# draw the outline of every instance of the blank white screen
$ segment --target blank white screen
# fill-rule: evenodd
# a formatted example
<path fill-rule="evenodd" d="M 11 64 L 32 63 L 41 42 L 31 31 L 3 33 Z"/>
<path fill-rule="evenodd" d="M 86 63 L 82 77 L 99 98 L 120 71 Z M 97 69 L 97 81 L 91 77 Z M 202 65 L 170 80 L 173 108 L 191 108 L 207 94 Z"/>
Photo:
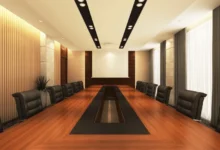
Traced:
<path fill-rule="evenodd" d="M 116 78 L 128 78 L 128 51 L 93 51 L 92 54 L 92 77 L 97 78 L 109 78 L 107 77 Z"/>

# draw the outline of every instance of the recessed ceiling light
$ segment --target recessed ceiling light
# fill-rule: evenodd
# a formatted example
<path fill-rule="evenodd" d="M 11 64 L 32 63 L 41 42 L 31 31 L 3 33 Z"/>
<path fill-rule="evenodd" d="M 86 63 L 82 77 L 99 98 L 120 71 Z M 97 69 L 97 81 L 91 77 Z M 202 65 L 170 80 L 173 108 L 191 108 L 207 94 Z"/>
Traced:
<path fill-rule="evenodd" d="M 123 41 L 126 41 L 128 39 L 124 38 Z"/>
<path fill-rule="evenodd" d="M 144 2 L 146 0 L 137 0 L 140 2 Z"/>
<path fill-rule="evenodd" d="M 84 0 L 77 0 L 80 2 L 84 2 Z"/>
<path fill-rule="evenodd" d="M 139 3 L 135 6 L 140 7 L 142 7 L 143 4 L 141 3 Z"/>
<path fill-rule="evenodd" d="M 41 23 L 44 21 L 40 20 L 38 21 Z"/>
<path fill-rule="evenodd" d="M 96 38 L 93 40 L 98 41 L 98 39 Z"/>
<path fill-rule="evenodd" d="M 64 39 L 63 36 L 62 39 Z"/>
<path fill-rule="evenodd" d="M 81 3 L 79 4 L 81 7 L 85 7 L 87 5 L 85 3 Z"/>

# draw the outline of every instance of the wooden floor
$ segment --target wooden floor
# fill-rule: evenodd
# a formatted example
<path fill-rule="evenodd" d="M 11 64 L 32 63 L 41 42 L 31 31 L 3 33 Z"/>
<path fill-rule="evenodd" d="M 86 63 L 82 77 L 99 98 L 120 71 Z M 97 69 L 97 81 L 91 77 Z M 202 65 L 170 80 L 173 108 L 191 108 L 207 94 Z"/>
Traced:
<path fill-rule="evenodd" d="M 219 134 L 205 126 L 196 122 L 185 116 L 179 113 L 174 109 L 158 102 L 137 91 L 127 86 L 119 86 L 122 92 L 130 104 L 151 134 L 147 135 L 69 135 L 70 132 L 101 87 L 102 86 L 93 86 L 47 109 L 33 117 L 4 131 L 4 133 L 0 134 L 0 150 L 78 150 L 76 149 L 84 150 L 101 150 L 105 149 L 110 150 L 124 149 L 129 150 L 133 149 L 136 150 L 220 150 L 220 134 Z"/>

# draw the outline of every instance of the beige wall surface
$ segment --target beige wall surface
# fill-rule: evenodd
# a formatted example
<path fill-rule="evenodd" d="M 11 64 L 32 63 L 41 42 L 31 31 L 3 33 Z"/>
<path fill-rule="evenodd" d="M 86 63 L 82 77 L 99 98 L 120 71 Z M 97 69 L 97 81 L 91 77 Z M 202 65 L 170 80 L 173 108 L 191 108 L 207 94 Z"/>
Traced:
<path fill-rule="evenodd" d="M 150 82 L 150 55 L 149 51 L 136 51 L 135 54 L 135 85 L 136 83 L 136 82 L 140 80 L 141 81 Z"/>
<path fill-rule="evenodd" d="M 12 96 L 13 93 L 33 89 L 36 87 L 35 83 L 36 79 L 40 74 L 40 32 L 32 26 L 26 22 L 10 12 L 6 9 L 0 6 L 0 45 L 1 49 L 0 52 L 0 116 L 3 122 L 11 120 L 17 117 L 16 107 L 14 98 Z"/>
<path fill-rule="evenodd" d="M 61 83 L 61 78 L 60 80 L 61 76 L 60 69 L 61 69 L 60 67 L 61 61 L 61 46 L 59 42 L 55 41 L 54 44 L 54 84 L 56 85 L 60 85 Z"/>
<path fill-rule="evenodd" d="M 68 50 L 68 83 L 76 81 L 83 81 L 84 85 L 85 88 L 85 51 L 76 51 Z"/>
<path fill-rule="evenodd" d="M 173 89 L 171 90 L 169 103 L 170 105 L 174 105 L 174 39 L 172 38 L 168 40 L 167 39 L 166 50 L 166 84 L 167 86 L 171 86 Z"/>

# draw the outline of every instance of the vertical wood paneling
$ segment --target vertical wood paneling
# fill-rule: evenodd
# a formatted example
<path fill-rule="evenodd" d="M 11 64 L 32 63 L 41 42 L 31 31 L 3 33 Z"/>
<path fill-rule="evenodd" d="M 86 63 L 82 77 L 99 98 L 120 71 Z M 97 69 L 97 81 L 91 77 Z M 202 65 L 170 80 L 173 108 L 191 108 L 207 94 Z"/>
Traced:
<path fill-rule="evenodd" d="M 0 65 L 0 116 L 4 122 L 11 120 L 17 117 L 17 114 L 15 102 L 11 95 L 16 92 L 28 90 L 35 88 L 35 82 L 36 78 L 40 75 L 40 35 L 39 31 L 29 24 L 4 8 L 0 5 Z"/>
<path fill-rule="evenodd" d="M 60 60 L 61 56 L 61 47 L 60 43 L 59 43 L 55 41 L 54 45 L 55 44 L 54 48 L 55 46 L 54 53 L 54 83 L 55 85 L 59 85 L 61 84 L 61 80 L 60 77 L 61 79 L 60 72 L 60 67 L 61 61 L 60 63 L 61 58 Z"/>

